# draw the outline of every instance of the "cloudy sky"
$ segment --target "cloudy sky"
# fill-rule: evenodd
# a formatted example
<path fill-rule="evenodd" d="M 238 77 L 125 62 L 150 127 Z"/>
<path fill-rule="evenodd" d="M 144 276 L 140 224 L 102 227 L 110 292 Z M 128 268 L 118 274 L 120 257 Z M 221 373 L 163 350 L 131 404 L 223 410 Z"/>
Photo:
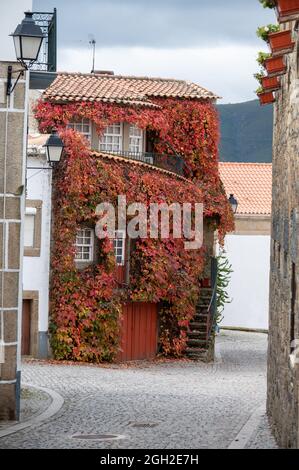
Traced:
<path fill-rule="evenodd" d="M 275 22 L 273 10 L 263 9 L 257 0 L 58 0 L 33 0 L 33 11 L 52 11 L 56 6 L 58 14 L 58 67 L 60 71 L 71 71 L 90 72 L 92 64 L 92 52 L 89 42 L 93 37 L 96 41 L 96 70 L 112 70 L 117 74 L 157 76 L 191 80 L 202 85 L 223 97 L 222 103 L 239 102 L 254 99 L 257 84 L 252 76 L 257 70 L 256 55 L 259 50 L 265 50 L 265 44 L 257 38 L 255 32 L 258 26 Z"/>

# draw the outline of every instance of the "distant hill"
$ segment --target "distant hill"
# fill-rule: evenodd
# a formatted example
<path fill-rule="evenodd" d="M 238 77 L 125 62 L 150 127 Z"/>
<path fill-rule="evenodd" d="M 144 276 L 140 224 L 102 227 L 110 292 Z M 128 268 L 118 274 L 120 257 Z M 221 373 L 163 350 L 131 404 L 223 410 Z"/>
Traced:
<path fill-rule="evenodd" d="M 221 128 L 220 161 L 255 162 L 272 162 L 272 140 L 273 118 L 273 109 L 272 105 L 261 107 L 258 100 L 234 104 L 217 105 L 220 113 Z"/>

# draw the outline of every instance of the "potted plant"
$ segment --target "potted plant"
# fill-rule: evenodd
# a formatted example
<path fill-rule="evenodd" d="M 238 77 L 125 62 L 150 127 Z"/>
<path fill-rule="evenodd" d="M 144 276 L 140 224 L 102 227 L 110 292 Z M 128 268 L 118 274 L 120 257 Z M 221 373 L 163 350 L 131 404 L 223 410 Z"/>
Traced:
<path fill-rule="evenodd" d="M 284 74 L 286 71 L 286 64 L 285 64 L 283 55 L 279 55 L 281 56 L 270 57 L 265 60 L 264 65 L 268 73 L 268 77 L 272 77 Z"/>
<path fill-rule="evenodd" d="M 275 98 L 273 94 L 273 92 L 264 91 L 263 88 L 260 87 L 256 92 L 258 96 L 260 103 L 262 106 L 270 104 L 274 102 L 275 102 Z"/>
<path fill-rule="evenodd" d="M 294 20 L 299 17 L 299 0 L 259 0 L 264 8 L 276 8 L 278 18 L 279 22 L 286 22 Z"/>
<path fill-rule="evenodd" d="M 263 7 L 266 8 L 275 8 L 276 4 L 275 5 L 275 0 L 259 0 Z"/>
<path fill-rule="evenodd" d="M 259 52 L 258 55 L 257 60 L 258 64 L 264 67 L 265 67 L 265 61 L 269 58 L 271 58 L 271 53 L 261 52 Z"/>
<path fill-rule="evenodd" d="M 269 34 L 268 37 L 270 47 L 273 55 L 277 54 L 288 53 L 292 52 L 294 48 L 295 43 L 292 39 L 292 31 L 290 30 L 286 30 L 284 31 L 274 32 Z"/>
<path fill-rule="evenodd" d="M 259 72 L 254 74 L 254 78 L 260 83 L 260 85 L 262 84 L 262 80 L 265 76 L 265 74 L 262 70 Z"/>
<path fill-rule="evenodd" d="M 269 41 L 269 35 L 272 33 L 276 33 L 280 31 L 280 26 L 277 24 L 269 24 L 266 26 L 262 26 L 258 28 L 256 33 L 258 37 L 262 39 L 267 42 Z"/>
<path fill-rule="evenodd" d="M 262 89 L 266 91 L 275 91 L 279 89 L 280 89 L 281 85 L 278 77 L 277 76 L 273 77 L 269 77 L 265 75 L 263 71 L 260 72 L 255 74 L 254 73 L 254 78 L 259 82 L 260 86 L 259 91 Z"/>
<path fill-rule="evenodd" d="M 278 15 L 278 18 L 279 22 L 286 22 L 294 20 L 298 18 L 299 18 L 299 0 L 276 0 L 276 7 Z"/>
<path fill-rule="evenodd" d="M 265 91 L 275 91 L 279 89 L 280 89 L 281 85 L 278 77 L 277 76 L 271 77 L 266 76 L 262 78 L 261 81 L 262 86 Z"/>

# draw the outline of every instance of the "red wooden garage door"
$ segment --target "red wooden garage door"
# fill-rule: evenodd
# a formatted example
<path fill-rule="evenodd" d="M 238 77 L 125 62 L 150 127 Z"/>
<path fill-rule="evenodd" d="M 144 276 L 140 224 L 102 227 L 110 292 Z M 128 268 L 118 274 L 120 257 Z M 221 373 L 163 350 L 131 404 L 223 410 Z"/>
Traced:
<path fill-rule="evenodd" d="M 157 353 L 157 327 L 158 321 L 157 304 L 151 303 L 130 303 L 123 306 L 123 319 L 121 335 L 121 346 L 122 350 L 119 355 L 119 360 L 124 361 L 148 359 L 154 358 Z"/>

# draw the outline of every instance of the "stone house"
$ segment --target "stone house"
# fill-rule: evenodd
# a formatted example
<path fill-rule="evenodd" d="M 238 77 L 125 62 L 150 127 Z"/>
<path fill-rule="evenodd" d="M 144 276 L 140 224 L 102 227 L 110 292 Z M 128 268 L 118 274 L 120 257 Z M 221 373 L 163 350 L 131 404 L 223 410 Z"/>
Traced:
<path fill-rule="evenodd" d="M 206 205 L 204 224 L 204 265 L 196 284 L 196 290 L 202 285 L 202 295 L 193 314 L 183 332 L 185 351 L 192 357 L 210 357 L 212 322 L 212 294 L 215 281 L 215 270 L 213 261 L 215 254 L 215 236 L 217 228 L 224 231 L 232 227 L 231 211 L 221 185 L 218 170 L 218 119 L 214 107 L 217 96 L 197 85 L 185 81 L 117 76 L 105 73 L 89 74 L 60 74 L 44 93 L 35 114 L 42 132 L 49 132 L 53 126 L 66 133 L 67 148 L 65 161 L 53 175 L 54 194 L 52 204 L 51 268 L 50 313 L 50 338 L 55 357 L 73 357 L 65 352 L 63 335 L 67 334 L 69 343 L 74 344 L 74 330 L 70 333 L 69 324 L 57 324 L 57 305 L 64 303 L 65 296 L 56 297 L 61 283 L 55 284 L 57 251 L 68 221 L 63 212 L 70 200 L 61 201 L 69 190 L 68 186 L 59 194 L 59 188 L 67 171 L 71 171 L 70 154 L 74 157 L 80 143 L 73 147 L 69 139 L 75 139 L 67 134 L 72 129 L 83 141 L 82 153 L 102 168 L 96 184 L 100 184 L 101 177 L 106 171 L 111 173 L 107 183 L 120 172 L 114 184 L 121 182 L 131 194 L 127 185 L 130 178 L 137 178 L 135 192 L 141 180 L 164 186 L 163 198 L 167 199 L 171 191 L 178 192 L 179 187 L 191 194 L 193 189 L 202 191 Z M 48 286 L 45 271 L 42 285 L 37 288 L 33 278 L 26 273 L 32 272 L 33 263 L 40 262 L 33 255 L 49 252 L 49 239 L 42 236 L 40 248 L 33 227 L 39 226 L 38 233 L 48 233 L 50 198 L 49 179 L 41 172 L 27 181 L 26 236 L 33 248 L 26 246 L 24 268 L 25 303 L 29 300 L 26 314 L 34 326 L 35 336 L 27 347 L 27 353 L 45 356 L 48 316 L 47 303 L 41 302 L 42 289 Z M 123 360 L 149 358 L 157 354 L 160 344 L 158 339 L 162 321 L 161 309 L 165 308 L 165 300 L 153 290 L 149 296 L 140 295 L 139 285 L 132 294 L 120 303 L 122 319 L 118 336 L 120 350 L 117 355 L 107 356 Z M 73 218 L 76 229 L 67 247 L 72 253 L 72 264 L 58 275 L 64 279 L 71 274 L 78 281 L 79 291 L 83 289 L 83 277 L 94 278 L 89 274 L 97 269 L 100 257 L 93 218 Z M 180 129 L 165 132 L 161 111 L 164 106 L 184 114 L 189 107 L 197 109 L 196 131 L 202 129 L 198 142 L 204 142 L 209 149 L 206 153 L 206 174 L 210 171 L 213 178 L 209 182 L 200 171 L 200 167 L 189 159 L 182 146 L 179 150 Z M 116 267 L 113 275 L 122 294 L 132 289 L 132 273 L 139 262 L 135 245 L 116 229 L 113 245 Z M 40 145 L 45 136 L 31 135 L 29 139 L 29 163 L 33 166 L 46 164 Z M 94 196 L 90 194 L 83 203 L 78 202 L 78 211 L 85 211 Z M 73 304 L 65 306 L 69 315 L 76 317 L 80 309 Z M 38 212 L 42 206 L 45 213 L 43 229 L 38 221 Z M 184 132 L 183 140 L 194 145 L 196 139 Z M 98 194 L 103 193 L 108 197 L 106 188 L 102 187 Z M 140 194 L 149 190 L 145 182 Z M 72 346 L 74 350 L 82 360 L 81 352 Z M 86 340 L 81 337 L 75 341 L 81 344 Z M 62 264 L 64 255 L 59 252 Z M 213 195 L 209 199 L 209 187 Z M 193 155 L 198 151 L 193 147 Z M 217 183 L 212 189 L 212 181 Z M 177 139 L 174 144 L 174 131 Z M 78 321 L 74 320 L 78 329 Z"/>
<path fill-rule="evenodd" d="M 237 211 L 235 215 L 235 230 L 226 236 L 224 248 L 228 259 L 232 266 L 233 270 L 228 288 L 228 294 L 232 302 L 224 307 L 222 327 L 244 328 L 255 330 L 268 330 L 269 275 L 270 271 L 271 208 L 272 192 L 272 164 L 260 163 L 219 162 L 221 179 L 223 183 L 228 197 L 233 193 L 238 202 Z"/>
<path fill-rule="evenodd" d="M 291 30 L 292 38 L 295 43 L 294 51 L 284 55 L 283 59 L 286 66 L 285 72 L 280 78 L 281 89 L 276 92 L 274 108 L 273 180 L 273 195 L 272 218 L 270 293 L 269 342 L 268 371 L 268 400 L 267 409 L 279 444 L 284 448 L 299 448 L 299 366 L 298 351 L 299 329 L 299 291 L 298 287 L 299 273 L 299 157 L 299 51 L 298 28 L 299 12 L 295 7 L 292 19 L 281 24 L 281 30 Z"/>
<path fill-rule="evenodd" d="M 50 237 L 51 227 L 51 205 L 52 183 L 52 174 L 47 161 L 44 145 L 48 136 L 38 134 L 34 128 L 30 128 L 32 124 L 32 116 L 29 116 L 29 129 L 27 152 L 26 206 L 25 211 L 24 238 L 23 279 L 22 355 L 43 358 L 48 357 L 48 341 L 47 337 L 48 325 L 49 296 Z"/>

